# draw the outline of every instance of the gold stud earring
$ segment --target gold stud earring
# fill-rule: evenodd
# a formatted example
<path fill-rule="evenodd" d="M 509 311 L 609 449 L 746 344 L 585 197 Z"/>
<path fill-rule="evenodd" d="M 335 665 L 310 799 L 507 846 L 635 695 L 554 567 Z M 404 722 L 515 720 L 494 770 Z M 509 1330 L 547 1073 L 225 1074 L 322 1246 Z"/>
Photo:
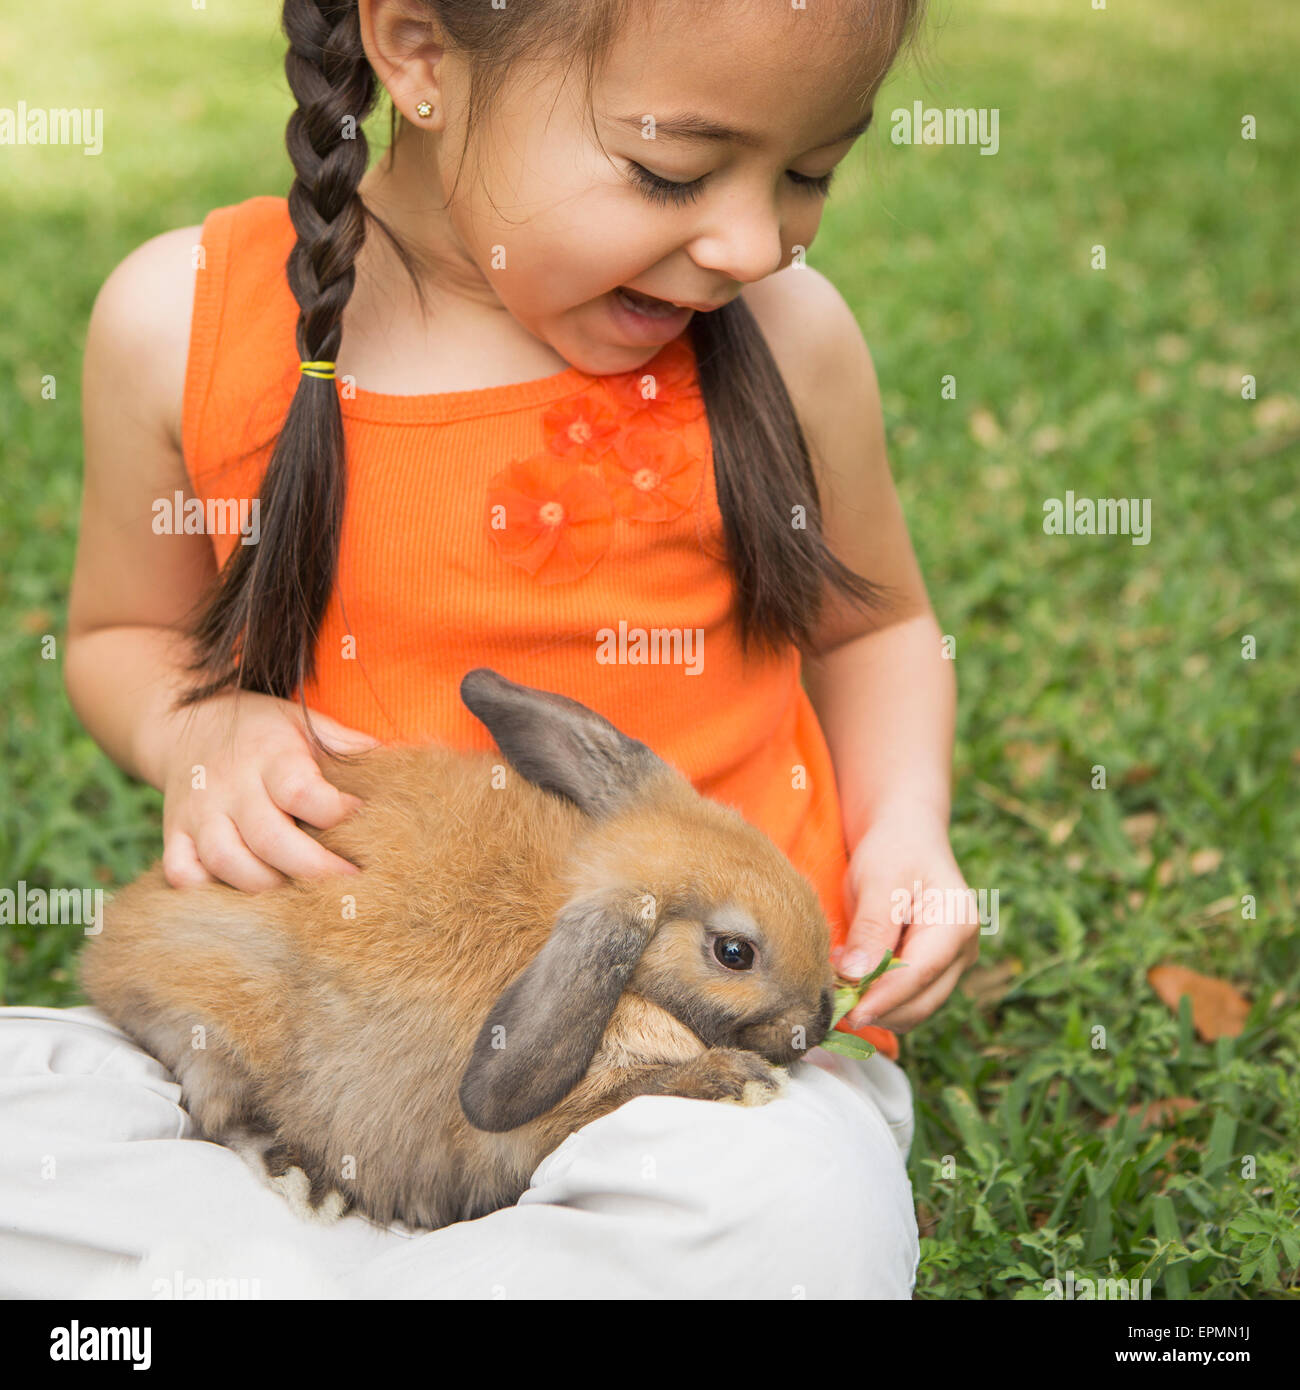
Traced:
<path fill-rule="evenodd" d="M 418 116 L 425 120 L 433 114 L 433 106 L 426 100 L 418 103 L 415 109 Z"/>

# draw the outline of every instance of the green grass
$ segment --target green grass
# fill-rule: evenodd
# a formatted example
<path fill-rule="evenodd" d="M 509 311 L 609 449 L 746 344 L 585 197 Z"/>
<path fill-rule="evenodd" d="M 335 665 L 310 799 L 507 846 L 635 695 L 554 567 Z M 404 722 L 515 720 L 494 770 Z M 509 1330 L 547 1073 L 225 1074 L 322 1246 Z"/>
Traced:
<path fill-rule="evenodd" d="M 863 323 L 882 383 L 893 465 L 941 623 L 956 640 L 961 699 L 953 841 L 970 883 L 1000 892 L 1000 931 L 984 939 L 980 969 L 1003 967 L 1002 989 L 956 996 L 903 1046 L 919 1114 L 911 1167 L 923 1234 L 920 1297 L 1042 1297 L 1048 1277 L 1150 1277 L 1155 1298 L 1295 1296 L 1300 1290 L 1300 1081 L 1296 672 L 1298 358 L 1294 88 L 1300 13 L 1213 0 L 1090 7 L 983 1 L 937 13 L 925 40 L 926 61 L 891 78 L 865 158 L 839 181 L 810 260 L 839 284 Z M 0 884 L 107 885 L 131 878 L 159 849 L 159 796 L 124 779 L 79 727 L 40 639 L 62 635 L 80 486 L 78 377 L 86 320 L 99 283 L 129 248 L 162 229 L 198 222 L 211 207 L 288 187 L 281 133 L 288 107 L 273 5 L 241 0 L 200 10 L 127 3 L 24 10 L 0 20 L 0 104 L 104 106 L 105 153 L 0 149 L 0 418 L 4 755 L 0 762 Z M 1242 1036 L 1208 1045 L 1154 996 L 1145 972 L 1167 960 L 1234 981 L 1254 1002 Z M 77 928 L 0 928 L 4 1000 L 59 1005 L 78 1002 L 69 971 Z M 998 107 L 1001 150 L 891 145 L 889 111 L 919 98 L 929 106 Z M 1044 535 L 1043 500 L 1074 494 L 1151 498 L 1152 542 Z M 1195 1104 L 1145 1130 L 1129 1108 L 1174 1096 Z M 1124 819 L 1152 812 L 1150 844 L 1134 844 Z M 1093 245 L 1106 246 L 1106 270 L 1089 268 Z M 1241 140 L 1244 114 L 1257 118 L 1258 139 Z M 957 377 L 957 399 L 940 399 L 945 374 Z M 1245 373 L 1257 378 L 1257 399 L 1240 396 Z"/>

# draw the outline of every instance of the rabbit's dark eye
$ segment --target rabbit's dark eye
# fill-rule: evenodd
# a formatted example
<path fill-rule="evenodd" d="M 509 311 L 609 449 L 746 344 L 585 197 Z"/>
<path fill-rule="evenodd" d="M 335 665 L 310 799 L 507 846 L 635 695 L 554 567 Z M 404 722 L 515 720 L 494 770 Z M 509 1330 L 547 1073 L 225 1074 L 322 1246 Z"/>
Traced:
<path fill-rule="evenodd" d="M 740 971 L 752 968 L 754 961 L 754 949 L 745 939 L 720 937 L 714 941 L 714 954 L 717 960 L 728 969 Z"/>

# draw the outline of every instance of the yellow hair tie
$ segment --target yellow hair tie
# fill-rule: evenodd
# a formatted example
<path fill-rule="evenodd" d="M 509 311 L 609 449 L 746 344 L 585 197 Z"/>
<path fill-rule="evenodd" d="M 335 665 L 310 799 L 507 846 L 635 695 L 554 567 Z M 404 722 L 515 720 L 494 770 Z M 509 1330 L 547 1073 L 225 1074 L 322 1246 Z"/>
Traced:
<path fill-rule="evenodd" d="M 301 361 L 300 366 L 300 372 L 304 375 L 319 379 L 334 379 L 335 375 L 336 363 L 331 361 Z"/>

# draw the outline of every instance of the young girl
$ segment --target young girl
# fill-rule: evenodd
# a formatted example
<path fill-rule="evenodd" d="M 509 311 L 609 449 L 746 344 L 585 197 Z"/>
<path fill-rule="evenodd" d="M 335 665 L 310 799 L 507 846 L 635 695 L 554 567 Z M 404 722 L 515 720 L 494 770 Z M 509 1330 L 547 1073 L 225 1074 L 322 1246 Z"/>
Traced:
<path fill-rule="evenodd" d="M 754 1110 L 668 1097 L 641 1097 L 575 1134 L 540 1166 L 518 1207 L 411 1241 L 348 1217 L 326 1232 L 298 1224 L 226 1150 L 192 1142 L 183 1112 L 155 1112 L 169 1079 L 90 1011 L 39 1018 L 63 1037 L 57 1074 L 86 1086 L 112 1056 L 113 1098 L 82 1096 L 79 1144 L 95 1147 L 100 1200 L 80 1204 L 80 1246 L 151 1260 L 173 1238 L 219 1262 L 255 1233 L 350 1291 L 584 1296 L 910 1296 L 918 1246 L 905 1167 L 912 1107 L 895 1036 L 932 1014 L 976 955 L 978 923 L 909 924 L 914 891 L 965 889 L 947 841 L 954 685 L 885 461 L 878 387 L 855 318 L 827 279 L 805 264 L 834 172 L 866 127 L 876 89 L 915 20 L 913 0 L 845 0 L 807 6 L 552 0 L 500 6 L 450 0 L 284 0 L 293 184 L 286 200 L 259 196 L 145 244 L 112 273 L 94 308 L 85 363 L 86 495 L 69 625 L 68 691 L 84 724 L 117 762 L 164 792 L 164 866 L 176 887 L 216 878 L 253 893 L 290 877 L 356 872 L 295 825 L 332 826 L 356 807 L 322 778 L 312 735 L 345 752 L 396 739 L 490 749 L 492 740 L 458 700 L 459 676 L 479 665 L 586 702 L 764 829 L 820 890 L 844 975 L 860 978 L 891 948 L 907 965 L 874 984 L 847 1022 L 880 1049 L 865 1063 L 815 1051 L 780 1100 Z M 394 103 L 393 144 L 373 170 L 361 127 L 382 88 Z M 120 1136 L 173 1139 L 164 1160 Z"/>

